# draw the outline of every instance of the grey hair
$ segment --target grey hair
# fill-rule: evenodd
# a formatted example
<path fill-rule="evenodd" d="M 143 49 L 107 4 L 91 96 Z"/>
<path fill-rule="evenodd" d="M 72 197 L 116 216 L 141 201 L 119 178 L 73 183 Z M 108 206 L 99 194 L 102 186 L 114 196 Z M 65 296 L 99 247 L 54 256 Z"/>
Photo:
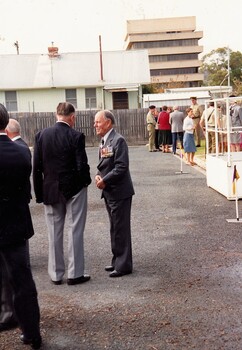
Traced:
<path fill-rule="evenodd" d="M 112 112 L 108 110 L 103 110 L 103 114 L 106 120 L 107 119 L 111 120 L 112 125 L 116 124 L 115 123 L 115 118 Z"/>
<path fill-rule="evenodd" d="M 6 128 L 10 133 L 19 133 L 21 132 L 21 128 L 19 122 L 15 119 L 11 118 L 10 117 L 9 122 Z"/>

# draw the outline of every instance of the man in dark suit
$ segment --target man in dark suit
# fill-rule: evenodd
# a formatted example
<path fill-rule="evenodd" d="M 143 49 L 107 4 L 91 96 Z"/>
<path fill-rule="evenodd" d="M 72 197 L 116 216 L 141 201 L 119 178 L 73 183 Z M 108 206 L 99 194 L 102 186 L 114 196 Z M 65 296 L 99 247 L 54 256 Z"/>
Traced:
<path fill-rule="evenodd" d="M 130 218 L 132 198 L 134 191 L 129 169 L 129 164 L 128 147 L 124 138 L 113 129 L 115 122 L 113 114 L 109 110 L 104 110 L 98 112 L 95 116 L 94 126 L 97 134 L 102 137 L 102 147 L 100 147 L 100 156 L 99 163 L 97 167 L 98 171 L 95 179 L 97 187 L 102 190 L 102 197 L 104 199 L 110 222 L 111 247 L 113 256 L 110 266 L 106 266 L 105 270 L 111 272 L 109 277 L 120 277 L 124 275 L 132 273 L 133 266 L 132 259 L 131 230 Z"/>
<path fill-rule="evenodd" d="M 68 275 L 67 284 L 72 285 L 86 282 L 90 279 L 90 275 L 84 275 L 84 256 L 83 237 L 86 219 L 87 209 L 87 186 L 91 183 L 90 170 L 85 149 L 85 138 L 84 134 L 74 130 L 75 116 L 75 109 L 73 105 L 69 103 L 64 102 L 57 105 L 57 121 L 54 126 L 43 130 L 36 135 L 34 151 L 34 158 L 33 175 L 34 189 L 37 203 L 44 203 L 45 207 L 46 220 L 49 234 L 49 254 L 48 271 L 53 283 L 57 285 L 61 284 L 65 273 L 65 267 L 63 249 L 63 234 L 66 215 L 68 220 Z"/>
<path fill-rule="evenodd" d="M 19 122 L 15 119 L 10 118 L 9 121 L 9 122 L 6 128 L 6 132 L 8 136 L 11 140 L 24 147 L 29 157 L 31 162 L 32 162 L 32 157 L 31 152 L 28 145 L 22 138 L 20 134 L 21 130 L 21 128 Z M 31 190 L 31 183 L 29 179 L 29 186 L 30 200 L 32 199 Z"/>
<path fill-rule="evenodd" d="M 41 339 L 39 326 L 40 316 L 36 287 L 33 279 L 29 261 L 27 241 L 34 233 L 29 207 L 29 189 L 28 185 L 31 172 L 31 161 L 23 147 L 11 141 L 5 131 L 9 118 L 6 108 L 0 103 L 0 152 L 1 156 L 0 163 L 0 272 L 5 282 L 0 284 L 1 308 L 0 331 L 6 330 L 13 327 L 16 320 L 22 332 L 21 339 L 25 344 L 29 344 L 35 349 L 39 349 L 41 345 Z M 9 318 L 6 323 L 7 311 L 11 312 L 15 318 L 11 321 Z"/>
<path fill-rule="evenodd" d="M 1 302 L 0 317 L 0 331 L 2 331 L 17 327 L 18 323 L 15 315 L 12 297 L 11 288 L 8 281 L 7 275 L 0 271 L 0 286 L 1 284 L 0 290 L 2 290 Z M 26 142 L 21 138 L 20 133 L 20 129 L 21 131 L 20 125 L 17 120 L 10 118 L 7 126 L 5 130 L 7 135 L 13 141 L 20 145 L 25 147 L 24 149 L 26 152 L 31 162 L 31 153 L 29 148 Z M 29 260 L 29 245 L 27 240 L 26 242 L 26 252 Z M 31 201 L 31 184 L 29 179 L 28 189 L 30 198 Z M 30 259 L 29 262 L 30 264 Z"/>

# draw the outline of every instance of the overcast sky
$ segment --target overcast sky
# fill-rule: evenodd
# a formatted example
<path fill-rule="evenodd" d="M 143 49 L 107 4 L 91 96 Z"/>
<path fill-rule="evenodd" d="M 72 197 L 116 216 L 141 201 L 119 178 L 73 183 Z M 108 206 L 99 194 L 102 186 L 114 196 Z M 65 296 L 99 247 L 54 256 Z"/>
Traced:
<path fill-rule="evenodd" d="M 204 38 L 198 42 L 204 46 L 204 54 L 220 47 L 228 46 L 234 51 L 242 51 L 242 0 L 205 0 L 201 1 L 195 0 L 0 0 L 1 19 L 0 24 L 0 54 L 16 54 L 16 48 L 13 43 L 18 41 L 20 54 L 47 53 L 47 48 L 52 42 L 59 47 L 59 52 L 86 52 L 99 50 L 99 34 L 102 38 L 102 47 L 103 51 L 112 50 L 123 50 L 126 31 L 126 21 L 136 19 L 147 19 L 169 17 L 196 16 L 197 30 L 204 31 Z"/>

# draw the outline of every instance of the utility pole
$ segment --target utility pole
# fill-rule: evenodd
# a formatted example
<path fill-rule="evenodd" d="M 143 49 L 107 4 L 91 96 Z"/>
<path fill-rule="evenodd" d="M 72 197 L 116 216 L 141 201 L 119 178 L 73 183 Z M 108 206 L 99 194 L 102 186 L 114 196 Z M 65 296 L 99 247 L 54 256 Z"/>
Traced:
<path fill-rule="evenodd" d="M 228 52 L 227 50 L 228 56 L 228 68 L 227 66 L 228 72 L 228 89 L 230 86 L 230 51 L 229 47 L 227 48 Z"/>
<path fill-rule="evenodd" d="M 99 35 L 99 45 L 100 61 L 100 76 L 102 82 L 103 80 L 103 68 L 102 53 L 102 46 L 101 39 L 101 35 Z"/>
<path fill-rule="evenodd" d="M 17 40 L 15 43 L 14 41 L 14 46 L 15 46 L 17 51 L 17 55 L 19 55 L 19 44 Z"/>

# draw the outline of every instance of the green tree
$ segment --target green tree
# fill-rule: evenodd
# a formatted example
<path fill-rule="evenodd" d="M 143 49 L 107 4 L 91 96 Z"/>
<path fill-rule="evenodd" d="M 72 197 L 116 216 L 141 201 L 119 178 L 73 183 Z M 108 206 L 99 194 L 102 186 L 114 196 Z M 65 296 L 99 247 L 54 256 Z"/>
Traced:
<path fill-rule="evenodd" d="M 219 48 L 215 50 L 213 50 L 209 53 L 203 56 L 202 61 L 201 72 L 204 73 L 204 85 L 210 85 L 214 86 L 216 85 L 220 85 L 225 78 L 228 72 L 228 49 L 224 47 L 225 48 Z"/>
<path fill-rule="evenodd" d="M 204 85 L 209 85 L 213 86 L 218 85 L 227 85 L 228 81 L 228 59 L 230 59 L 229 66 L 230 82 L 234 93 L 241 94 L 242 78 L 242 53 L 238 51 L 235 52 L 225 47 L 213 50 L 209 53 L 203 56 L 202 61 L 201 72 L 203 72 L 205 77 L 204 81 Z"/>
<path fill-rule="evenodd" d="M 148 94 L 159 93 L 164 92 L 164 90 L 161 86 L 160 84 L 156 83 L 152 83 L 148 85 L 143 85 L 142 88 L 142 93 L 144 94 Z"/>
<path fill-rule="evenodd" d="M 242 53 L 238 51 L 234 52 L 231 52 L 230 59 L 231 76 L 231 80 L 234 81 L 236 79 L 240 81 L 242 81 Z"/>

